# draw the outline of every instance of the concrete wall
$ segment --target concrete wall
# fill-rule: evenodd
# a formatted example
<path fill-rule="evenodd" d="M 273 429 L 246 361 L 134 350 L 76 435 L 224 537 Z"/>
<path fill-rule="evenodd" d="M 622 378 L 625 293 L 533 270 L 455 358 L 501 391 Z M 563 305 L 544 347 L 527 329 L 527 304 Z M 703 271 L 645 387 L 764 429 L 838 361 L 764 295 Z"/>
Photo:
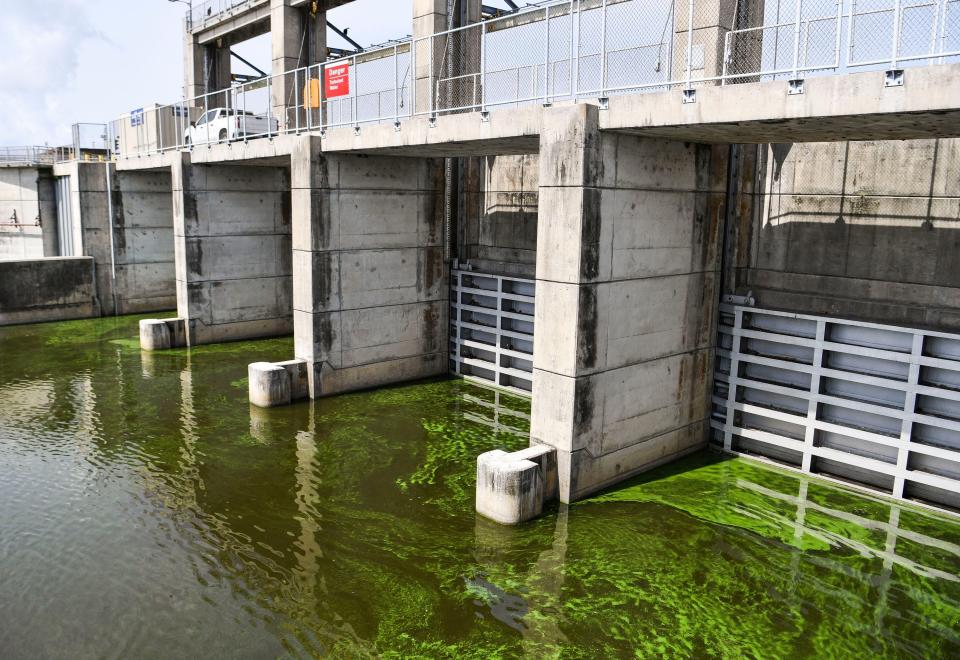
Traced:
<path fill-rule="evenodd" d="M 904 141 L 786 144 L 759 147 L 757 183 L 742 196 L 735 251 L 735 289 L 739 294 L 752 289 L 762 307 L 953 331 L 960 328 L 960 139 Z"/>
<path fill-rule="evenodd" d="M 514 156 L 494 156 L 465 159 L 465 181 L 463 218 L 464 246 L 461 261 L 468 260 L 478 271 L 531 278 L 535 277 L 537 233 L 539 159 L 537 155 Z"/>
<path fill-rule="evenodd" d="M 56 255 L 56 209 L 52 181 L 48 168 L 28 167 L 0 167 L 0 259 L 29 259 Z"/>
<path fill-rule="evenodd" d="M 172 167 L 177 303 L 178 315 L 188 320 L 189 343 L 199 344 L 292 333 L 291 223 L 289 170 L 284 166 L 192 165 L 189 154 L 181 154 Z"/>
<path fill-rule="evenodd" d="M 94 317 L 100 313 L 94 285 L 94 260 L 89 257 L 67 257 L 63 258 L 45 258 L 26 260 L 0 260 L 0 325 Z"/>
<path fill-rule="evenodd" d="M 115 173 L 112 179 L 113 209 L 115 242 L 117 313 L 125 314 L 174 309 L 176 305 L 173 220 L 170 171 L 142 172 L 123 171 Z"/>
<path fill-rule="evenodd" d="M 447 373 L 449 283 L 443 256 L 442 160 L 356 156 L 321 156 L 318 138 L 303 137 L 296 147 L 292 160 L 295 339 L 296 357 L 308 361 L 311 397 L 316 397 Z"/>
<path fill-rule="evenodd" d="M 176 303 L 173 262 L 174 248 L 170 173 L 163 171 L 117 172 L 111 163 L 73 162 L 56 165 L 56 175 L 69 177 L 75 251 L 79 254 L 93 257 L 95 264 L 96 295 L 103 315 L 138 313 L 172 309 Z"/>
<path fill-rule="evenodd" d="M 725 149 L 598 132 L 598 109 L 582 105 L 548 110 L 545 116 L 540 155 L 534 371 L 531 441 L 553 445 L 558 449 L 561 500 L 570 501 L 706 444 L 719 273 L 719 242 L 725 207 Z"/>

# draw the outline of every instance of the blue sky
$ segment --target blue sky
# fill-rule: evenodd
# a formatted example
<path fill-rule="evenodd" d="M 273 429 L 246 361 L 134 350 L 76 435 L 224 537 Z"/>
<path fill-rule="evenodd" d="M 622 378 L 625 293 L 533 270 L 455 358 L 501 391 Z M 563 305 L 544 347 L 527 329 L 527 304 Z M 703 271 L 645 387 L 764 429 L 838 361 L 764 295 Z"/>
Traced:
<path fill-rule="evenodd" d="M 165 0 L 2 0 L 3 12 L 0 25 L 0 106 L 4 115 L 0 125 L 0 145 L 60 144 L 70 142 L 70 126 L 75 122 L 106 122 L 134 108 L 155 102 L 167 103 L 179 99 L 182 93 L 182 23 L 187 6 Z M 411 33 L 412 0 L 358 0 L 330 12 L 329 19 L 340 27 L 350 27 L 350 35 L 365 46 Z M 267 36 L 239 45 L 235 50 L 261 68 L 270 71 L 270 45 Z M 330 46 L 346 46 L 332 33 L 329 40 Z M 234 70 L 246 72 L 246 67 L 235 61 Z"/>

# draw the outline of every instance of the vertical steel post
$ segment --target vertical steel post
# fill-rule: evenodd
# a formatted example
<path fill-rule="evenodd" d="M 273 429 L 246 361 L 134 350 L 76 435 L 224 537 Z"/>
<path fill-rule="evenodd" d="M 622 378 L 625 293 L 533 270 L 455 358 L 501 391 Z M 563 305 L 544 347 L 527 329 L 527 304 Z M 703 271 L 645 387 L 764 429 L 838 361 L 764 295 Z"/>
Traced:
<path fill-rule="evenodd" d="M 669 18 L 670 26 L 670 33 L 668 47 L 668 61 L 666 83 L 674 83 L 674 67 L 675 47 L 676 25 L 676 1 L 671 3 Z"/>
<path fill-rule="evenodd" d="M 686 70 L 686 88 L 690 90 L 692 79 L 693 28 L 695 4 L 695 0 L 689 0 L 688 5 L 687 55 Z"/>
<path fill-rule="evenodd" d="M 855 36 L 854 26 L 857 4 L 857 0 L 851 0 L 851 6 L 849 18 L 847 25 L 848 34 L 847 37 L 847 64 L 850 64 L 854 59 L 854 34 Z M 842 4 L 843 0 L 839 0 Z"/>
<path fill-rule="evenodd" d="M 155 113 L 156 119 L 158 126 L 158 138 L 157 153 L 162 153 L 164 149 L 163 132 L 163 119 L 161 111 L 163 109 L 158 107 L 159 108 L 155 108 Z"/>
<path fill-rule="evenodd" d="M 399 54 L 398 49 L 398 45 L 395 43 L 393 48 L 394 52 L 393 56 L 394 60 L 394 116 L 395 124 L 399 124 L 400 93 L 399 78 L 399 64 L 398 60 Z"/>
<path fill-rule="evenodd" d="M 273 111 L 273 107 L 272 103 L 273 99 L 272 94 L 272 76 L 267 78 L 268 115 L 268 120 L 267 133 L 269 137 L 272 132 Z"/>
<path fill-rule="evenodd" d="M 840 66 L 842 45 L 841 40 L 843 20 L 843 0 L 837 0 L 836 34 L 835 41 L 834 69 L 838 69 Z"/>
<path fill-rule="evenodd" d="M 548 4 L 545 9 L 545 42 L 544 73 L 544 105 L 550 104 L 550 7 Z"/>
<path fill-rule="evenodd" d="M 901 32 L 902 12 L 902 0 L 896 0 L 894 8 L 894 21 L 893 38 L 891 58 L 891 70 L 896 69 L 898 64 L 898 58 Z"/>
<path fill-rule="evenodd" d="M 571 96 L 575 101 L 579 93 L 580 34 L 580 22 L 582 9 L 581 0 L 577 0 L 577 12 L 576 27 L 575 31 L 573 17 L 571 13 L 571 30 L 574 34 L 574 47 L 571 58 Z"/>
<path fill-rule="evenodd" d="M 294 69 L 294 99 L 295 103 L 294 107 L 296 119 L 295 120 L 295 133 L 300 134 L 300 104 L 297 96 L 300 90 L 299 81 L 299 73 L 301 69 Z"/>
<path fill-rule="evenodd" d="M 481 112 L 486 112 L 486 100 L 487 96 L 486 79 L 487 62 L 486 57 L 486 22 L 481 22 L 481 53 L 480 90 Z M 516 95 L 519 96 L 519 88 Z"/>
<path fill-rule="evenodd" d="M 792 78 L 795 81 L 798 77 L 800 38 L 803 0 L 796 0 L 796 6 L 794 32 L 794 50 L 793 55 Z"/>
<path fill-rule="evenodd" d="M 574 70 L 575 48 L 574 12 L 574 0 L 570 0 L 569 10 L 570 26 L 570 54 L 568 70 L 569 70 L 570 88 L 570 97 L 574 96 Z"/>
<path fill-rule="evenodd" d="M 600 97 L 606 96 L 607 74 L 607 0 L 602 0 L 601 5 L 601 44 L 600 59 L 601 68 L 600 77 Z"/>
<path fill-rule="evenodd" d="M 436 96 L 439 91 L 439 85 L 434 79 L 434 62 L 435 56 L 434 39 L 435 35 L 429 35 L 429 55 L 430 59 L 429 64 L 429 91 L 430 95 L 429 108 L 429 117 L 435 117 L 435 108 Z"/>

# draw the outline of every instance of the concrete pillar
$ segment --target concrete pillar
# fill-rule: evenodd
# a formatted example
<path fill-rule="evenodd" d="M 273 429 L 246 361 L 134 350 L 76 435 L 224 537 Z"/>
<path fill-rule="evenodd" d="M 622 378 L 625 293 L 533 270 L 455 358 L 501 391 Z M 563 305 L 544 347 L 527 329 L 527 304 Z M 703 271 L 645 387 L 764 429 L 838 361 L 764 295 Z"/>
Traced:
<path fill-rule="evenodd" d="M 449 78 L 449 73 L 443 75 L 445 48 L 452 47 L 456 49 L 466 47 L 467 52 L 465 56 L 471 63 L 463 66 L 471 72 L 479 72 L 479 31 L 462 39 L 462 43 L 449 44 L 443 40 L 420 40 L 435 34 L 448 30 L 451 25 L 458 26 L 474 24 L 481 20 L 482 0 L 457 0 L 458 14 L 452 17 L 448 15 L 448 0 L 413 0 L 413 35 L 415 56 L 415 112 L 420 113 L 431 111 L 431 97 L 436 93 L 436 82 L 441 76 Z"/>
<path fill-rule="evenodd" d="M 185 29 L 184 54 L 184 95 L 187 100 L 209 93 L 229 88 L 232 84 L 231 73 L 231 57 L 229 44 L 220 39 L 212 44 L 200 44 L 193 33 Z M 227 101 L 226 95 L 206 98 L 187 105 L 211 108 L 225 105 Z"/>
<path fill-rule="evenodd" d="M 310 10 L 310 2 L 304 7 L 290 7 L 290 0 L 271 0 L 270 17 L 272 48 L 272 74 L 277 77 L 273 79 L 271 91 L 271 104 L 273 115 L 278 119 L 281 129 L 296 125 L 295 107 L 303 103 L 303 90 L 307 80 L 294 74 L 281 75 L 296 69 L 324 62 L 326 58 L 326 12 L 320 11 L 314 14 Z M 306 123 L 302 116 L 301 123 Z"/>
<path fill-rule="evenodd" d="M 599 132 L 597 107 L 578 105 L 546 109 L 541 134 L 534 365 L 531 441 L 557 447 L 561 501 L 569 502 L 705 445 L 707 438 L 719 261 L 719 239 L 723 220 L 725 149 Z"/>
<path fill-rule="evenodd" d="M 692 41 L 692 70 L 691 75 L 693 79 L 717 76 L 723 74 L 723 61 L 727 33 L 734 29 L 759 26 L 763 24 L 764 0 L 696 0 L 693 11 L 692 39 L 688 39 L 688 29 L 690 25 L 690 0 L 674 0 L 674 30 L 676 34 L 673 62 L 674 79 L 683 80 L 686 76 L 688 41 Z M 741 69 L 751 66 L 755 68 L 759 66 L 759 60 L 751 64 L 747 63 L 760 56 L 764 35 L 762 30 L 741 36 L 733 42 L 735 59 Z M 794 19 L 793 15 L 782 17 L 782 22 L 789 23 Z"/>
<path fill-rule="evenodd" d="M 285 167 L 223 165 L 193 165 L 185 152 L 174 159 L 172 169 L 177 303 L 178 315 L 187 321 L 189 345 L 289 334 L 292 330 L 289 173 Z"/>
<path fill-rule="evenodd" d="M 448 278 L 442 250 L 442 171 L 438 161 L 431 159 L 321 155 L 319 138 L 303 136 L 293 152 L 292 171 L 295 357 L 307 360 L 312 398 L 446 373 L 448 344 Z"/>

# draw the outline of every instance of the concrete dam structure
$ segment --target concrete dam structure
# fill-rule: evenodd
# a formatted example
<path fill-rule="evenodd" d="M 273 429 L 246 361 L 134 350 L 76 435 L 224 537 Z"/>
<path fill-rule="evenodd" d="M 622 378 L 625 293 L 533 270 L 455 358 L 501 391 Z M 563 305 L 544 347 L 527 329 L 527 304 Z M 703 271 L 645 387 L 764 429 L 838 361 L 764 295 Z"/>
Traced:
<path fill-rule="evenodd" d="M 141 348 L 156 350 L 294 333 L 295 353 L 279 364 L 250 354 L 250 401 L 268 407 L 453 373 L 531 396 L 530 449 L 478 457 L 477 511 L 506 524 L 531 519 L 553 498 L 569 503 L 706 446 L 758 456 L 801 470 L 948 508 L 960 508 L 960 48 L 960 3 L 938 0 L 925 11 L 896 0 L 867 15 L 848 2 L 798 3 L 789 17 L 774 18 L 766 2 L 595 0 L 560 1 L 484 20 L 481 2 L 414 0 L 413 38 L 326 62 L 324 11 L 345 3 L 251 0 L 186 24 L 186 100 L 118 120 L 117 152 L 111 161 L 3 166 L 2 205 L 27 194 L 46 221 L 13 255 L 34 261 L 0 261 L 0 323 L 177 309 L 174 315 L 141 322 Z M 229 44 L 270 32 L 274 72 L 257 86 L 229 85 Z M 262 103 L 267 122 L 255 135 L 243 129 L 253 103 Z M 211 110 L 226 112 L 226 134 L 201 133 Z M 349 82 L 346 95 L 321 84 L 333 68 Z M 40 282 L 32 297 L 6 287 L 27 277 Z M 650 47 L 642 22 L 648 18 L 660 40 Z"/>

